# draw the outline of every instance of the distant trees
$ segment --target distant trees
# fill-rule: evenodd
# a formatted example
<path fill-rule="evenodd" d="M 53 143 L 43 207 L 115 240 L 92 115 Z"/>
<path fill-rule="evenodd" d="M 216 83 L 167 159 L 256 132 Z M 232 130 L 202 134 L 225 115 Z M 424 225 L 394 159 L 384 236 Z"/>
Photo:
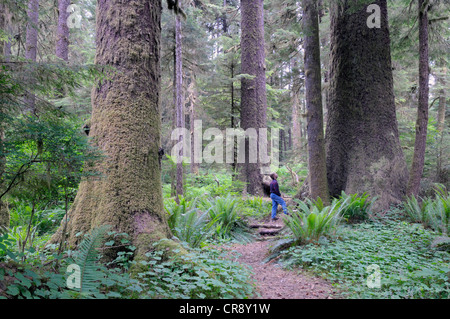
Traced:
<path fill-rule="evenodd" d="M 69 29 L 67 24 L 67 20 L 69 16 L 67 11 L 71 1 L 69 0 L 58 0 L 58 20 L 57 27 L 56 46 L 55 53 L 56 51 L 56 56 L 65 61 L 68 61 L 69 57 Z"/>
<path fill-rule="evenodd" d="M 26 45 L 25 58 L 32 62 L 36 62 L 37 53 L 38 37 L 39 10 L 39 0 L 29 0 L 28 5 L 28 9 L 27 13 L 28 17 L 28 22 L 26 32 Z M 36 98 L 33 93 L 29 92 L 26 97 L 26 103 L 28 107 L 28 111 L 35 113 L 36 111 Z M 30 80 L 33 81 L 33 79 Z"/>
<path fill-rule="evenodd" d="M 408 175 L 405 159 L 400 145 L 393 89 L 393 80 L 390 49 L 390 39 L 387 12 L 387 0 L 380 0 L 373 2 L 381 8 L 380 28 L 369 28 L 366 23 L 367 19 L 366 5 L 351 1 L 331 2 L 331 62 L 326 143 L 328 180 L 331 196 L 339 196 L 342 190 L 348 193 L 366 193 L 378 198 L 375 209 L 386 209 L 391 204 L 400 202 L 405 194 Z"/>

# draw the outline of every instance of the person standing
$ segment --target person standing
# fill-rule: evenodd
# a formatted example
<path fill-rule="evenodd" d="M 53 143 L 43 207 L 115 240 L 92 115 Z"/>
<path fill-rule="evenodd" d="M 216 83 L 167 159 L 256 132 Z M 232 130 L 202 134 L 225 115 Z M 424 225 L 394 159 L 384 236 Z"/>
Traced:
<path fill-rule="evenodd" d="M 285 215 L 289 215 L 287 211 L 287 207 L 285 202 L 283 198 L 282 199 L 281 194 L 279 190 L 279 186 L 277 180 L 278 176 L 275 172 L 269 175 L 271 176 L 272 181 L 270 184 L 270 197 L 272 200 L 272 210 L 271 217 L 272 221 L 275 221 L 279 219 L 276 217 L 278 205 L 282 205 L 283 211 Z"/>

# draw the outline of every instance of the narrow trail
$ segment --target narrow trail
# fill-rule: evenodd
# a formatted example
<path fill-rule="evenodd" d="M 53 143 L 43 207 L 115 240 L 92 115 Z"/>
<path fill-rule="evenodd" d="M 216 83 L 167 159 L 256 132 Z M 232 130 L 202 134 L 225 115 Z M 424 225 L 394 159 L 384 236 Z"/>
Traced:
<path fill-rule="evenodd" d="M 261 299 L 333 299 L 334 295 L 333 289 L 330 283 L 320 278 L 310 276 L 301 270 L 295 271 L 291 271 L 283 269 L 273 260 L 264 264 L 270 246 L 274 243 L 261 237 L 262 240 L 257 241 L 246 244 L 234 244 L 229 248 L 234 252 L 238 253 L 237 262 L 246 265 L 251 266 L 256 281 L 257 289 Z M 277 229 L 272 227 L 275 224 L 269 222 L 262 225 L 263 228 L 272 230 Z M 280 228 L 282 222 L 278 221 L 275 227 Z"/>

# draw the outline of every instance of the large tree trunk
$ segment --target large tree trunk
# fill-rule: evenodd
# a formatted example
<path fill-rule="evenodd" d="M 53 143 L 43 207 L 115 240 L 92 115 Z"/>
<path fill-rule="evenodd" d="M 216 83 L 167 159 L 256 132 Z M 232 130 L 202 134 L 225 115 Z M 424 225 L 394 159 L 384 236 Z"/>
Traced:
<path fill-rule="evenodd" d="M 266 128 L 266 110 L 267 106 L 265 66 L 264 15 L 263 0 L 241 0 L 241 73 L 254 76 L 254 79 L 243 78 L 241 84 L 241 127 L 244 131 L 250 128 L 256 129 L 258 134 L 256 144 L 259 144 L 260 137 L 258 132 L 258 128 Z M 246 192 L 253 195 L 263 195 L 261 167 L 262 167 L 259 157 L 259 146 L 257 152 L 258 158 L 255 164 L 249 161 L 249 139 L 246 139 L 245 156 L 245 163 L 240 171 L 241 179 L 246 182 Z"/>
<path fill-rule="evenodd" d="M 304 11 L 303 18 L 304 46 L 305 88 L 306 92 L 307 116 L 308 152 L 309 183 L 310 195 L 313 199 L 321 198 L 325 204 L 329 204 L 329 195 L 327 178 L 326 161 L 324 141 L 322 100 L 321 79 L 320 49 L 319 32 L 318 13 L 316 1 L 312 0 L 303 0 L 303 7 Z"/>
<path fill-rule="evenodd" d="M 25 58 L 33 62 L 36 62 L 37 54 L 38 31 L 39 13 L 39 0 L 29 0 L 28 5 L 28 12 L 27 10 L 28 22 L 26 32 L 26 47 Z M 29 92 L 26 97 L 25 100 L 26 107 L 29 112 L 36 113 L 36 101 L 34 93 Z M 31 85 L 34 81 L 34 79 L 30 79 Z"/>
<path fill-rule="evenodd" d="M 92 93 L 92 124 L 90 134 L 94 142 L 106 157 L 95 168 L 104 175 L 99 178 L 88 178 L 81 182 L 76 198 L 68 214 L 69 220 L 67 227 L 68 243 L 74 246 L 80 238 L 74 235 L 79 231 L 87 232 L 100 225 L 109 224 L 119 231 L 130 235 L 139 255 L 151 249 L 151 243 L 169 236 L 170 232 L 167 224 L 163 206 L 161 179 L 161 171 L 158 153 L 160 146 L 161 121 L 159 104 L 160 84 L 160 64 L 161 0 L 143 1 L 99 0 L 97 8 L 96 53 L 96 64 L 116 67 L 117 72 L 111 73 L 111 80 L 103 80 L 94 87 Z M 58 237 L 64 227 L 64 221 L 54 239 Z"/>
<path fill-rule="evenodd" d="M 393 91 L 393 79 L 391 66 L 390 43 L 386 0 L 374 1 L 381 8 L 381 28 L 371 28 L 367 26 L 367 5 L 359 5 L 352 1 L 331 1 L 331 66 L 326 139 L 327 170 L 330 194 L 337 197 L 343 190 L 347 193 L 366 193 L 378 198 L 373 208 L 377 210 L 389 208 L 390 204 L 398 203 L 404 198 L 408 175 L 405 159 L 400 145 Z"/>
<path fill-rule="evenodd" d="M 417 115 L 415 143 L 413 158 L 408 184 L 407 191 L 407 196 L 415 195 L 416 197 L 419 193 L 420 187 L 420 182 L 422 177 L 424 165 L 427 133 L 428 117 L 429 82 L 429 68 L 428 59 L 429 55 L 428 51 L 428 17 L 427 13 L 428 7 L 426 0 L 418 0 L 419 30 L 419 94 Z"/>
<path fill-rule="evenodd" d="M 58 9 L 59 13 L 58 20 L 56 42 L 56 56 L 60 58 L 65 61 L 68 61 L 69 51 L 69 29 L 67 24 L 67 20 L 69 16 L 67 12 L 68 7 L 71 1 L 69 0 L 58 0 Z"/>

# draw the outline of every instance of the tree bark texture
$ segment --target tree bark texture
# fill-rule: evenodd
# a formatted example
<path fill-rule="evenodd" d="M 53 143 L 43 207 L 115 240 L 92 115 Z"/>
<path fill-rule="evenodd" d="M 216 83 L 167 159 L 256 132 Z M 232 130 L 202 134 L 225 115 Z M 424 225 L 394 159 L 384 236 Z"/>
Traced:
<path fill-rule="evenodd" d="M 183 79 L 182 56 L 182 39 L 181 18 L 179 14 L 175 14 L 175 83 L 175 98 L 176 120 L 176 128 L 184 128 L 185 126 L 184 114 L 183 87 Z M 178 154 L 179 158 L 177 159 L 176 176 L 176 191 L 177 199 L 183 195 L 183 165 L 182 161 L 183 159 L 184 151 L 183 147 L 181 147 Z M 183 136 L 180 136 L 178 142 L 181 146 L 183 141 Z"/>
<path fill-rule="evenodd" d="M 263 0 L 241 0 L 241 72 L 255 77 L 253 79 L 243 78 L 241 82 L 241 129 L 246 130 L 249 128 L 255 128 L 258 132 L 258 128 L 266 128 L 266 110 L 267 106 L 265 64 L 264 15 Z M 248 159 L 249 154 L 248 139 L 246 139 L 246 162 L 240 170 L 241 179 L 245 181 L 247 185 L 247 193 L 254 195 L 262 195 L 263 191 L 262 184 L 261 164 L 258 157 L 257 163 L 251 163 Z"/>
<path fill-rule="evenodd" d="M 338 197 L 341 192 L 362 194 L 366 192 L 373 197 L 377 197 L 374 207 L 375 210 L 387 209 L 392 204 L 401 202 L 405 194 L 408 175 L 405 159 L 400 145 L 393 91 L 393 79 L 391 66 L 390 43 L 386 0 L 374 1 L 381 8 L 381 28 L 371 28 L 367 27 L 367 5 L 358 5 L 353 1 L 331 1 L 331 57 L 330 80 L 326 137 L 327 170 L 330 194 Z"/>

